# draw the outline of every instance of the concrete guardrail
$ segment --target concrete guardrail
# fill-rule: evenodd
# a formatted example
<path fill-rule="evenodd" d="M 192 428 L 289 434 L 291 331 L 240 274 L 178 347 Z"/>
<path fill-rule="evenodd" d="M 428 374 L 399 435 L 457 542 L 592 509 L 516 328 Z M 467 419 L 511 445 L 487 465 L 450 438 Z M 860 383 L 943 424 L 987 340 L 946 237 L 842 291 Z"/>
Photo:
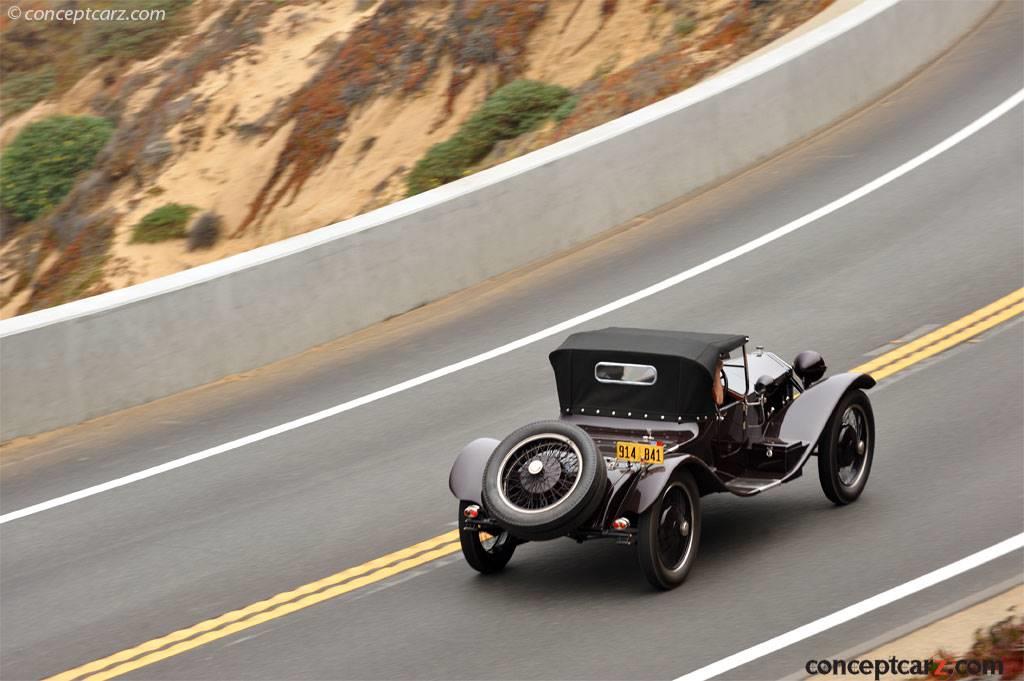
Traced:
<path fill-rule="evenodd" d="M 322 229 L 163 278 L 0 322 L 0 441 L 68 425 L 168 395 L 281 359 L 577 244 L 674 199 L 737 173 L 878 98 L 942 53 L 993 9 L 994 1 L 869 0 L 816 29 L 679 94 L 571 138 L 445 186 Z"/>

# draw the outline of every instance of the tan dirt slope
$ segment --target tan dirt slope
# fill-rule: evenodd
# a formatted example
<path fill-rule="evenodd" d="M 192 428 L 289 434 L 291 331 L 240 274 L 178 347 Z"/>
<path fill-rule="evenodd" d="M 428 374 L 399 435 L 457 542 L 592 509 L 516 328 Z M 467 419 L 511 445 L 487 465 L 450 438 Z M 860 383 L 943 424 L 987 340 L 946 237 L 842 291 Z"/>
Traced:
<path fill-rule="evenodd" d="M 405 177 L 430 146 L 449 138 L 492 91 L 514 78 L 528 78 L 569 87 L 579 99 L 570 117 L 499 145 L 480 167 L 496 163 L 644 106 L 707 77 L 785 34 L 829 5 L 831 0 L 314 0 L 299 1 L 237 0 L 233 3 L 194 0 L 189 30 L 152 59 L 127 65 L 115 78 L 99 67 L 58 98 L 45 101 L 0 125 L 0 144 L 7 144 L 28 122 L 56 113 L 97 115 L 113 101 L 119 109 L 117 133 L 90 176 L 80 179 L 67 199 L 48 214 L 0 241 L 0 316 L 5 317 L 162 276 L 357 215 L 405 196 Z M 208 250 L 188 251 L 182 238 L 154 244 L 130 243 L 132 228 L 147 212 L 172 201 L 221 215 L 224 227 L 219 242 Z M 69 232 L 65 225 L 87 225 Z M 89 260 L 81 252 L 102 254 Z"/>

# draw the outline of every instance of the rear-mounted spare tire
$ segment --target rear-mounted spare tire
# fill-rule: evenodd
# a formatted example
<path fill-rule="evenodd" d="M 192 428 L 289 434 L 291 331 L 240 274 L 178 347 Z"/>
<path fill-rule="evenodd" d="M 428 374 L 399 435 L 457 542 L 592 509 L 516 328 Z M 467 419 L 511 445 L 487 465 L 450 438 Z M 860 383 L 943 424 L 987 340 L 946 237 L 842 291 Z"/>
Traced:
<path fill-rule="evenodd" d="M 527 425 L 513 432 L 498 445 L 485 466 L 482 489 L 483 503 L 488 514 L 513 535 L 524 540 L 544 540 L 562 536 L 577 529 L 593 515 L 603 499 L 607 484 L 606 464 L 588 434 L 577 426 L 559 421 L 543 421 Z"/>

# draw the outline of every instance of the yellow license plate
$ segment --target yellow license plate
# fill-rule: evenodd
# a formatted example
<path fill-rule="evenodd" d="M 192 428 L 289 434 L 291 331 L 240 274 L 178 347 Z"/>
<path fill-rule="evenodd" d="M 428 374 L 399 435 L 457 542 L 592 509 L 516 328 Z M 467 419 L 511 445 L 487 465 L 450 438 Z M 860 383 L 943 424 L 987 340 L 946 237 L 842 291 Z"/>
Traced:
<path fill-rule="evenodd" d="M 621 441 L 616 442 L 616 459 L 625 461 L 648 464 L 664 464 L 664 446 L 659 443 L 644 443 Z"/>

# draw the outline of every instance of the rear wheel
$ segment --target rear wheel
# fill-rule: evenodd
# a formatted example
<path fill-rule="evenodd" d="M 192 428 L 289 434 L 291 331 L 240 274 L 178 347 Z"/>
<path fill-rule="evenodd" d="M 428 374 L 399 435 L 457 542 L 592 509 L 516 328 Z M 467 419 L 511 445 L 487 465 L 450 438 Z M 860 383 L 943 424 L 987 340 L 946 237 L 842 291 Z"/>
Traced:
<path fill-rule="evenodd" d="M 463 512 L 470 502 L 461 502 L 459 510 L 459 537 L 463 555 L 467 563 L 478 572 L 485 574 L 490 574 L 502 571 L 513 555 L 517 543 L 506 530 L 496 535 L 471 529 L 466 527 Z"/>
<path fill-rule="evenodd" d="M 700 498 L 697 486 L 691 474 L 684 470 L 666 486 L 657 500 L 640 517 L 638 529 L 638 556 L 641 567 L 648 581 L 658 589 L 667 590 L 674 588 L 684 581 L 694 562 L 700 538 L 701 524 Z"/>
<path fill-rule="evenodd" d="M 829 500 L 838 505 L 846 505 L 858 499 L 867 483 L 873 460 L 874 438 L 874 427 L 873 412 L 867 395 L 861 389 L 847 392 L 836 407 L 818 445 L 818 457 L 819 479 L 823 491 Z"/>

